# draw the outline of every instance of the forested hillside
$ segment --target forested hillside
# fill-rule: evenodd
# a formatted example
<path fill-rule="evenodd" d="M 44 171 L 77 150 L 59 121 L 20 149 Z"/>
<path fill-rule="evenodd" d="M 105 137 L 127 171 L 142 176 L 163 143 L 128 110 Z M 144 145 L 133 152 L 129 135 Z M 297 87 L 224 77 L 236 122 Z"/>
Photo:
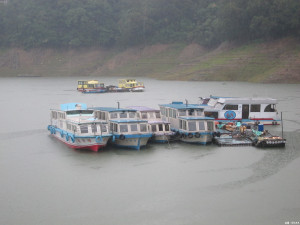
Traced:
<path fill-rule="evenodd" d="M 300 0 L 183 0 L 47 0 L 9 0 L 7 5 L 0 4 L 0 47 L 18 47 L 26 49 L 43 47 L 52 48 L 103 47 L 107 48 L 116 47 L 125 48 L 135 46 L 143 46 L 161 43 L 196 43 L 206 47 L 214 47 L 225 41 L 246 42 L 258 39 L 265 40 L 281 38 L 287 36 L 300 36 Z"/>

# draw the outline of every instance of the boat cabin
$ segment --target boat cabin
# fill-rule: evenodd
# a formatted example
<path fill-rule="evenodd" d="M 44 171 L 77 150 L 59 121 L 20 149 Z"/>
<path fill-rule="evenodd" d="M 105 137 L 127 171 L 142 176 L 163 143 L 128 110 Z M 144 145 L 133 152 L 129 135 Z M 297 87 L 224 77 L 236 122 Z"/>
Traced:
<path fill-rule="evenodd" d="M 260 122 L 266 124 L 279 124 L 280 120 L 276 107 L 277 101 L 276 99 L 268 98 L 229 98 L 215 97 L 211 97 L 206 104 L 202 104 L 205 108 L 205 113 L 204 111 L 205 116 L 213 117 L 219 121 L 224 121 L 228 120 L 232 121 L 237 120 L 241 120 L 246 122 L 249 121 L 253 121 Z"/>
<path fill-rule="evenodd" d="M 60 110 L 51 110 L 50 121 L 52 126 L 73 134 L 79 135 L 101 135 L 104 133 L 108 133 L 108 126 L 107 122 L 95 119 L 93 110 L 87 109 L 86 105 L 82 103 L 81 104 L 77 103 L 70 103 L 66 104 L 61 104 Z"/>
<path fill-rule="evenodd" d="M 180 121 L 179 118 L 182 117 L 203 117 L 204 115 L 204 107 L 201 106 L 197 104 L 185 104 L 182 102 L 173 102 L 170 104 L 164 104 L 160 105 L 159 104 L 162 117 L 162 120 L 170 123 L 172 129 L 176 129 L 178 130 L 180 125 Z"/>

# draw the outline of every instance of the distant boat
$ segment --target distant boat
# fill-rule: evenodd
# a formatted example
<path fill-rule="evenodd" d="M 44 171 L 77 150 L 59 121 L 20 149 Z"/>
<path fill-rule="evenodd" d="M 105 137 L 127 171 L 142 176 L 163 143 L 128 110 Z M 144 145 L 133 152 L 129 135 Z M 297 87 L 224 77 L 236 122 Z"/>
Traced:
<path fill-rule="evenodd" d="M 128 90 L 134 92 L 143 92 L 145 89 L 144 83 L 143 82 L 139 82 L 134 79 L 120 79 L 118 84 L 118 88 Z"/>
<path fill-rule="evenodd" d="M 50 125 L 48 125 L 48 129 L 51 135 L 59 140 L 68 146 L 75 149 L 85 149 L 93 151 L 97 151 L 101 148 L 106 147 L 109 138 L 113 135 L 109 134 L 108 125 L 106 121 L 95 119 L 94 115 L 94 111 L 87 109 L 86 104 L 80 103 L 68 103 L 66 104 L 62 104 L 59 110 L 51 110 Z"/>
<path fill-rule="evenodd" d="M 83 93 L 102 93 L 107 92 L 107 88 L 104 85 L 104 83 L 101 83 L 97 80 L 80 80 L 78 81 L 77 90 Z"/>

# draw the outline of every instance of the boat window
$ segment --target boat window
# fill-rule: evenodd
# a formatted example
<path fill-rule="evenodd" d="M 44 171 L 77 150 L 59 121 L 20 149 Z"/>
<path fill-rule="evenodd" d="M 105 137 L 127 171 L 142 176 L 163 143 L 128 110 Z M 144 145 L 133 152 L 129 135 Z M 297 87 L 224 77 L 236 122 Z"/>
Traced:
<path fill-rule="evenodd" d="M 186 121 L 182 121 L 182 128 L 183 130 L 187 130 L 187 122 Z"/>
<path fill-rule="evenodd" d="M 129 118 L 135 118 L 135 112 L 129 112 Z"/>
<path fill-rule="evenodd" d="M 97 125 L 96 124 L 92 124 L 91 126 L 93 134 L 94 133 L 98 132 L 97 131 Z"/>
<path fill-rule="evenodd" d="M 127 124 L 124 124 L 120 125 L 120 131 L 121 133 L 126 132 L 128 132 L 128 125 Z"/>
<path fill-rule="evenodd" d="M 110 118 L 113 119 L 117 118 L 117 113 L 110 113 Z"/>
<path fill-rule="evenodd" d="M 72 130 L 72 128 L 71 124 L 67 123 L 67 128 L 68 130 Z"/>
<path fill-rule="evenodd" d="M 264 111 L 265 112 L 275 112 L 276 111 L 274 103 L 273 105 L 269 104 L 270 105 L 267 105 Z"/>
<path fill-rule="evenodd" d="M 166 112 L 164 111 L 166 111 L 164 107 L 160 107 L 161 113 L 162 115 L 166 115 Z"/>
<path fill-rule="evenodd" d="M 106 119 L 105 112 L 101 112 L 100 119 L 105 120 Z"/>
<path fill-rule="evenodd" d="M 68 111 L 66 112 L 68 116 L 69 115 L 74 115 L 78 114 L 91 115 L 93 114 L 93 111 L 91 110 L 71 110 L 73 111 Z"/>
<path fill-rule="evenodd" d="M 189 117 L 190 116 L 195 115 L 195 113 L 194 109 L 189 109 L 188 112 Z"/>
<path fill-rule="evenodd" d="M 224 106 L 223 110 L 238 110 L 238 105 L 228 105 L 228 104 Z"/>
<path fill-rule="evenodd" d="M 201 110 L 197 110 L 196 113 L 197 111 L 196 115 L 198 116 L 202 116 L 203 115 L 203 111 Z"/>
<path fill-rule="evenodd" d="M 107 132 L 107 125 L 105 124 L 101 124 L 100 126 L 101 128 L 102 133 L 103 132 Z"/>
<path fill-rule="evenodd" d="M 250 112 L 260 112 L 261 105 L 259 104 L 252 104 L 250 108 Z"/>
<path fill-rule="evenodd" d="M 140 124 L 140 131 L 143 132 L 147 132 L 147 125 L 145 124 Z"/>
<path fill-rule="evenodd" d="M 191 121 L 187 123 L 189 124 L 188 125 L 189 131 L 196 131 L 196 122 L 195 121 Z"/>
<path fill-rule="evenodd" d="M 149 112 L 149 118 L 155 118 L 155 113 L 153 112 Z"/>
<path fill-rule="evenodd" d="M 207 117 L 218 118 L 218 112 L 204 112 L 204 115 Z"/>
<path fill-rule="evenodd" d="M 122 112 L 121 114 L 120 112 L 120 118 L 127 118 L 127 113 L 126 112 Z"/>
<path fill-rule="evenodd" d="M 213 131 L 214 129 L 214 122 L 210 121 L 208 121 L 207 124 L 208 131 Z"/>
<path fill-rule="evenodd" d="M 147 119 L 147 113 L 141 113 L 142 119 Z"/>
<path fill-rule="evenodd" d="M 130 125 L 131 129 L 131 132 L 135 132 L 138 131 L 137 124 L 132 124 Z"/>
<path fill-rule="evenodd" d="M 152 132 L 156 132 L 157 130 L 157 126 L 155 125 L 151 125 L 151 128 Z"/>
<path fill-rule="evenodd" d="M 73 132 L 77 132 L 77 126 L 73 125 L 72 126 L 72 130 Z"/>
<path fill-rule="evenodd" d="M 178 110 L 178 116 L 186 116 L 186 111 L 184 111 L 180 110 L 179 112 Z"/>
<path fill-rule="evenodd" d="M 156 114 L 155 112 L 156 118 L 161 118 L 160 112 L 156 112 Z"/>
<path fill-rule="evenodd" d="M 86 125 L 81 125 L 80 127 L 81 133 L 88 133 L 88 126 Z"/>
<path fill-rule="evenodd" d="M 172 110 L 173 112 L 172 117 L 175 118 L 176 118 L 176 110 Z"/>
<path fill-rule="evenodd" d="M 63 121 L 60 120 L 59 122 L 60 124 L 60 128 L 63 128 Z"/>
<path fill-rule="evenodd" d="M 118 132 L 118 125 L 117 124 L 113 124 L 113 130 L 114 132 Z"/>
<path fill-rule="evenodd" d="M 57 119 L 57 112 L 53 111 L 52 112 L 52 118 Z"/>
<path fill-rule="evenodd" d="M 170 127 L 169 124 L 165 124 L 165 131 L 170 131 Z"/>
<path fill-rule="evenodd" d="M 199 121 L 198 126 L 199 124 L 199 130 L 205 130 L 205 128 L 204 121 Z"/>
<path fill-rule="evenodd" d="M 94 88 L 94 84 L 88 84 L 88 88 Z"/>
<path fill-rule="evenodd" d="M 163 131 L 163 126 L 164 125 L 160 124 L 157 126 L 159 127 L 159 131 Z"/>

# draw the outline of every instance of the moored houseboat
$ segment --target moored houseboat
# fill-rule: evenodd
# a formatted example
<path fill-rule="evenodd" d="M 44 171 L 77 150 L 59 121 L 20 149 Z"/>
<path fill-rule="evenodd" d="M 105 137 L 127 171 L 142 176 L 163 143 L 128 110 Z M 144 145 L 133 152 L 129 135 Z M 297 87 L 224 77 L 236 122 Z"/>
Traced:
<path fill-rule="evenodd" d="M 107 107 L 95 107 L 91 109 L 93 109 L 95 113 L 96 118 L 102 120 L 106 120 L 108 123 L 110 132 L 112 135 L 111 143 L 116 146 L 121 147 L 134 149 L 139 150 L 140 148 L 145 146 L 152 135 L 151 132 L 149 132 L 147 124 L 147 120 L 142 120 L 138 118 L 136 110 L 132 109 L 119 108 Z"/>
<path fill-rule="evenodd" d="M 239 121 L 243 123 L 251 123 L 269 125 L 276 125 L 280 124 L 280 117 L 278 112 L 276 108 L 277 103 L 278 103 L 276 99 L 268 98 L 247 98 L 225 97 L 219 97 L 211 96 L 208 98 L 200 98 L 200 106 L 204 107 L 204 112 L 205 116 L 214 117 L 216 121 L 221 122 L 234 122 Z"/>
<path fill-rule="evenodd" d="M 137 110 L 137 114 L 139 119 L 147 120 L 148 122 L 148 128 L 151 133 L 152 131 L 152 136 L 151 141 L 161 143 L 169 142 L 175 133 L 172 130 L 171 132 L 170 123 L 162 120 L 160 110 L 151 108 L 150 107 L 140 106 L 131 106 L 127 108 L 129 108 Z"/>
<path fill-rule="evenodd" d="M 170 104 L 164 104 L 160 105 L 161 112 L 163 120 L 169 122 L 171 126 L 172 131 L 176 132 L 177 135 L 181 141 L 190 143 L 201 144 L 207 144 L 212 142 L 213 136 L 215 132 L 214 118 L 204 116 L 204 107 L 202 107 L 197 104 L 191 104 L 180 102 L 173 102 Z"/>
<path fill-rule="evenodd" d="M 93 151 L 97 151 L 101 148 L 105 147 L 109 139 L 112 135 L 110 134 L 108 129 L 108 125 L 106 121 L 100 120 L 95 119 L 93 110 L 88 110 L 86 104 L 80 103 L 68 103 L 66 104 L 61 104 L 60 110 L 51 109 L 50 120 L 50 125 L 48 125 L 48 129 L 50 132 L 50 134 L 68 146 L 75 149 L 85 149 Z"/>

